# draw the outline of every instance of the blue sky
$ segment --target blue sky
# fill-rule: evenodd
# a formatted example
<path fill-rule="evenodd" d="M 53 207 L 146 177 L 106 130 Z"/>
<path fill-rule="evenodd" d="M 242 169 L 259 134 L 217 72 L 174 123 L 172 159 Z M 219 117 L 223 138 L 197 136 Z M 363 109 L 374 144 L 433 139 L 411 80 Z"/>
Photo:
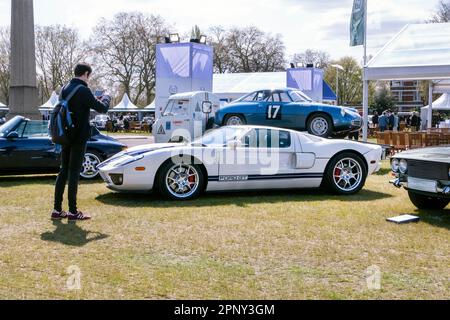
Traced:
<path fill-rule="evenodd" d="M 350 55 L 360 58 L 362 54 L 362 47 L 349 48 L 349 23 L 353 0 L 228 0 L 224 1 L 208 0 L 79 0 L 35 0 L 35 19 L 37 24 L 46 25 L 59 23 L 78 28 L 82 37 L 87 38 L 100 17 L 110 18 L 116 13 L 122 11 L 136 11 L 163 16 L 173 29 L 181 33 L 189 32 L 193 25 L 198 24 L 203 31 L 212 25 L 221 25 L 225 27 L 254 25 L 267 32 L 281 34 L 286 45 L 288 55 L 310 48 L 324 50 L 330 53 L 333 59 L 346 55 Z M 368 0 L 369 20 L 368 54 L 374 54 L 381 47 L 406 24 L 422 22 L 431 16 L 438 4 L 439 0 Z M 0 25 L 8 25 L 10 20 L 10 0 L 0 0 Z"/>

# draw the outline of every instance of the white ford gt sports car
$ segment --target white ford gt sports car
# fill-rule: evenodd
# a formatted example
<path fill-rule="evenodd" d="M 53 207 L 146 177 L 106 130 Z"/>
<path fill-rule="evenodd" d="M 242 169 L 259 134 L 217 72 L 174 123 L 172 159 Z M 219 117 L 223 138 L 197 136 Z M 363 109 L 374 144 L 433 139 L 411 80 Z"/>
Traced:
<path fill-rule="evenodd" d="M 311 188 L 324 187 L 337 194 L 349 195 L 359 192 L 364 186 L 367 176 L 379 170 L 382 153 L 382 148 L 377 145 L 360 143 L 347 140 L 330 140 L 295 131 L 276 128 L 256 126 L 225 127 L 209 132 L 199 139 L 189 144 L 158 144 L 144 145 L 128 149 L 99 165 L 100 174 L 110 189 L 120 192 L 149 192 L 154 190 L 171 199 L 182 200 L 191 199 L 206 191 L 252 190 L 274 189 Z"/>

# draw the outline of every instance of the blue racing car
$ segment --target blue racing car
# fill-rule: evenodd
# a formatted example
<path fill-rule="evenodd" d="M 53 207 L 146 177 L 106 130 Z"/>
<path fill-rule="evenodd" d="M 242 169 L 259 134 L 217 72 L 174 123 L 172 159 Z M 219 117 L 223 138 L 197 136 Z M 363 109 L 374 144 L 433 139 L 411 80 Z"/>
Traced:
<path fill-rule="evenodd" d="M 249 94 L 222 108 L 216 113 L 214 121 L 216 126 L 249 125 L 261 125 L 291 129 L 302 131 L 307 131 L 311 134 L 322 137 L 345 137 L 350 133 L 360 130 L 362 125 L 362 118 L 355 109 L 329 105 L 314 102 L 300 90 L 296 89 L 285 88 L 274 90 L 260 90 Z"/>

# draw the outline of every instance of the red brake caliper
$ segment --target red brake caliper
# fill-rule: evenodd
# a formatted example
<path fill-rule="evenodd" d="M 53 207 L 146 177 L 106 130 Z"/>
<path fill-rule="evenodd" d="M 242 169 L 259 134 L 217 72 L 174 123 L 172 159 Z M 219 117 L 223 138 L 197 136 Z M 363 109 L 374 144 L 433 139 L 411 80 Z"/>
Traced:
<path fill-rule="evenodd" d="M 337 177 L 340 177 L 341 171 L 341 169 L 340 168 L 336 168 L 334 174 L 335 176 L 335 180 Z"/>
<path fill-rule="evenodd" d="M 195 175 L 193 175 L 189 177 L 188 180 L 191 184 L 195 183 L 196 182 Z"/>

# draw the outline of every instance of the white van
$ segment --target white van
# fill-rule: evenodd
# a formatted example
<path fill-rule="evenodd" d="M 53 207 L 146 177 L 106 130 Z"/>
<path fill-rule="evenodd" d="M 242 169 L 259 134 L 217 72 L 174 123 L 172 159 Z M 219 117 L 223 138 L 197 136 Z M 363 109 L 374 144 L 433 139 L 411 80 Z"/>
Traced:
<path fill-rule="evenodd" d="M 196 92 L 181 93 L 171 96 L 159 119 L 157 119 L 153 127 L 153 132 L 156 143 L 179 142 L 189 142 L 203 135 L 205 131 L 211 128 L 215 114 L 220 109 L 220 99 L 215 95 L 209 92 L 202 91 Z"/>

